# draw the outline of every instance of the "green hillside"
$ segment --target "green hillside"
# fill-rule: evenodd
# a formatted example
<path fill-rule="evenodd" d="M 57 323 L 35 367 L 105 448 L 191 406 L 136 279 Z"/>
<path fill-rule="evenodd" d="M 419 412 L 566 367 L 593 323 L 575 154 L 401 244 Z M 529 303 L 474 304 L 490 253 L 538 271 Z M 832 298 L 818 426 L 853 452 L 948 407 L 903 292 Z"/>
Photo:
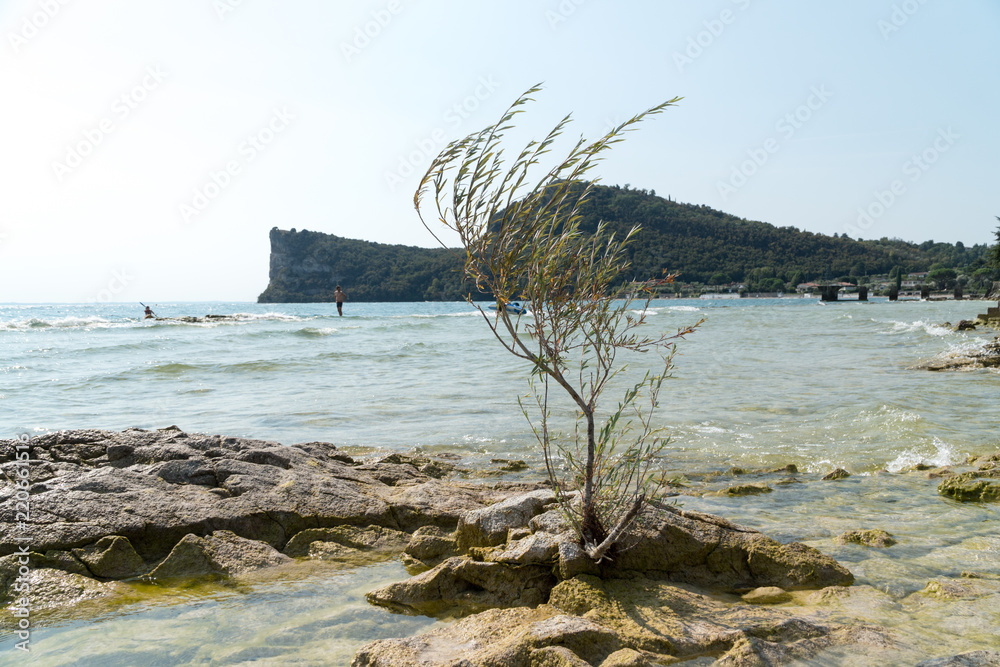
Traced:
<path fill-rule="evenodd" d="M 597 186 L 582 208 L 584 230 L 594 230 L 601 219 L 614 231 L 624 233 L 637 224 L 642 228 L 630 247 L 632 267 L 630 278 L 643 279 L 680 271 L 682 282 L 710 284 L 745 283 L 751 291 L 786 290 L 806 281 L 927 271 L 940 268 L 954 269 L 956 276 L 965 274 L 968 286 L 1000 277 L 995 269 L 988 268 L 989 246 L 983 243 L 971 247 L 931 241 L 916 244 L 894 239 L 856 241 L 845 236 L 830 236 L 739 218 L 705 206 L 678 203 L 650 192 L 617 186 Z M 461 252 L 374 243 L 307 231 L 272 229 L 270 282 L 259 302 L 294 302 L 331 301 L 335 285 L 340 283 L 353 301 L 461 300 L 474 289 L 460 279 Z"/>

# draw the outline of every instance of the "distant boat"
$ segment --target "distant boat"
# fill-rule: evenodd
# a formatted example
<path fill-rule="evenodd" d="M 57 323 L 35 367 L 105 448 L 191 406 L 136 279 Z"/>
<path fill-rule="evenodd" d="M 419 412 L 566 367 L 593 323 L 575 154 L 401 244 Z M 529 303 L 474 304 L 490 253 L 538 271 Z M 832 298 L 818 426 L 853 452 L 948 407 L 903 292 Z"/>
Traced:
<path fill-rule="evenodd" d="M 503 307 L 505 311 L 519 315 L 527 314 L 527 308 L 523 306 L 517 302 L 512 302 Z M 492 310 L 497 310 L 499 309 L 497 304 L 493 304 L 488 307 Z"/>

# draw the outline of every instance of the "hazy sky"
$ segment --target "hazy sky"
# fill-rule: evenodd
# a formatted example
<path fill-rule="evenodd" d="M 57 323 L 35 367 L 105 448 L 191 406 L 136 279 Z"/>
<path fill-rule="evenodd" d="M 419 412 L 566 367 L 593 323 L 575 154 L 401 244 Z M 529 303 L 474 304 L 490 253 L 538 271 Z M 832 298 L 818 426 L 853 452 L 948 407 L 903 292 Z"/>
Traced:
<path fill-rule="evenodd" d="M 570 134 L 594 138 L 633 113 L 674 96 L 684 96 L 680 105 L 649 121 L 610 154 L 598 171 L 605 184 L 626 184 L 752 219 L 829 234 L 988 243 L 999 211 L 1000 3 L 995 0 L 720 0 L 712 2 L 576 0 L 401 0 L 366 2 L 301 0 L 0 0 L 0 302 L 85 301 L 254 300 L 267 284 L 270 227 L 302 228 L 384 243 L 434 245 L 412 211 L 412 191 L 431 158 L 449 141 L 489 125 L 521 92 L 539 81 L 546 87 L 522 119 L 525 135 L 539 135 L 569 111 L 576 118 Z"/>

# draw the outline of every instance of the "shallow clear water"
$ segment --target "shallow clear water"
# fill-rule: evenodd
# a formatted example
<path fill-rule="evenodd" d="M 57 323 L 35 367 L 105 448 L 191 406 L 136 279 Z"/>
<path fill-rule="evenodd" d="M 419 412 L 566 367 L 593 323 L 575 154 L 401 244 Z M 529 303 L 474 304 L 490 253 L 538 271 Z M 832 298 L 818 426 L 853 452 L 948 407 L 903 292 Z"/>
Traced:
<path fill-rule="evenodd" d="M 795 463 L 805 483 L 775 486 L 775 493 L 750 498 L 684 497 L 685 508 L 709 511 L 760 529 L 780 540 L 802 540 L 840 559 L 859 579 L 889 597 L 852 606 L 843 613 L 901 629 L 921 647 L 911 654 L 948 655 L 973 648 L 1000 648 L 1000 600 L 944 603 L 913 596 L 932 579 L 958 576 L 964 569 L 1000 575 L 999 506 L 963 505 L 942 499 L 925 473 L 909 472 L 915 464 L 958 465 L 970 454 L 1000 449 L 1000 373 L 986 370 L 938 373 L 910 369 L 919 361 L 984 344 L 996 333 L 956 333 L 938 324 L 973 318 L 987 306 L 981 302 L 819 303 L 813 300 L 655 301 L 649 315 L 650 326 L 667 332 L 706 317 L 700 329 L 682 342 L 657 417 L 671 437 L 663 462 L 670 475 L 690 474 L 692 488 L 712 486 L 697 475 L 731 468 L 768 469 Z M 142 321 L 138 305 L 0 305 L 0 432 L 4 436 L 68 428 L 155 428 L 175 424 L 186 430 L 271 439 L 284 443 L 327 440 L 357 455 L 413 450 L 455 452 L 471 470 L 496 457 L 525 459 L 539 475 L 538 451 L 516 401 L 527 392 L 524 364 L 506 354 L 467 304 L 347 304 L 341 319 L 332 304 L 154 304 L 159 316 L 243 313 L 239 321 L 198 324 Z M 195 596 L 180 602 L 147 601 L 88 621 L 65 621 L 37 630 L 37 664 L 125 664 L 134 651 L 150 651 L 150 665 L 210 661 L 231 665 L 250 659 L 255 638 L 291 632 L 303 664 L 312 664 L 325 642 L 365 608 L 360 592 L 403 573 L 382 565 L 329 576 L 320 585 L 256 583 L 237 594 Z M 386 620 L 361 620 L 368 634 L 344 630 L 344 646 L 420 630 L 412 618 L 384 615 Z M 855 528 L 885 528 L 900 540 L 888 550 L 836 545 L 832 537 Z M 855 474 L 839 483 L 809 481 L 839 466 Z M 312 596 L 326 614 L 318 621 L 303 611 Z M 0 646 L 0 662 L 11 659 L 9 636 Z M 221 646 L 206 653 L 191 652 L 212 643 Z M 255 622 L 245 627 L 237 620 L 244 613 Z"/>

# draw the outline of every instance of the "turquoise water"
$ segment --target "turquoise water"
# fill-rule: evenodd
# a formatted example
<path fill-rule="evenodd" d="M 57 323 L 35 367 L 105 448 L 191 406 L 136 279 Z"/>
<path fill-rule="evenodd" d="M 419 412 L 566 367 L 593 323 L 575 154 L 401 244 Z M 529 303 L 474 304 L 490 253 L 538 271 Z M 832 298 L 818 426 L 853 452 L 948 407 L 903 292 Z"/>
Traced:
<path fill-rule="evenodd" d="M 684 498 L 685 507 L 715 512 L 784 540 L 802 540 L 842 560 L 860 579 L 893 601 L 849 609 L 849 614 L 899 628 L 919 646 L 913 656 L 1000 646 L 997 596 L 962 612 L 962 630 L 956 634 L 949 605 L 912 602 L 928 580 L 972 570 L 1000 575 L 997 506 L 962 505 L 943 500 L 925 474 L 908 472 L 918 463 L 959 465 L 968 454 L 998 450 L 1000 374 L 989 370 L 937 373 L 910 369 L 916 362 L 982 345 L 996 333 L 955 333 L 940 324 L 973 318 L 986 307 L 982 302 L 886 302 L 822 304 L 812 299 L 657 302 L 649 310 L 649 328 L 670 331 L 706 318 L 699 330 L 682 343 L 656 419 L 670 435 L 663 466 L 672 475 L 780 467 L 792 462 L 809 475 L 844 467 L 855 475 L 842 483 L 790 485 L 756 498 Z M 464 303 L 347 304 L 342 318 L 332 304 L 181 303 L 152 305 L 160 317 L 239 313 L 238 321 L 197 324 L 143 321 L 139 305 L 0 305 L 0 431 L 5 437 L 68 428 L 161 428 L 175 423 L 184 430 L 271 439 L 286 443 L 325 440 L 360 456 L 417 449 L 460 454 L 462 466 L 473 471 L 495 458 L 525 459 L 538 476 L 539 455 L 516 399 L 527 392 L 524 365 L 501 349 L 477 313 Z M 282 649 L 310 665 L 333 628 L 345 628 L 344 655 L 365 640 L 419 631 L 413 619 L 365 610 L 374 617 L 355 622 L 346 619 L 365 608 L 360 590 L 403 575 L 383 564 L 372 570 L 324 575 L 323 604 L 344 607 L 321 622 L 302 613 L 303 593 L 287 582 L 257 582 L 234 594 L 197 596 L 170 604 L 145 602 L 89 620 L 67 619 L 37 631 L 36 664 L 120 664 L 93 650 L 134 652 L 136 632 L 163 653 L 159 664 L 239 664 L 233 646 L 253 652 L 254 637 L 294 630 L 303 647 Z M 845 529 L 883 527 L 903 539 L 888 550 L 836 546 L 831 539 Z M 253 631 L 233 626 L 235 612 L 253 614 Z M 182 647 L 216 643 L 199 654 Z M 0 649 L 3 665 L 12 654 Z"/>

